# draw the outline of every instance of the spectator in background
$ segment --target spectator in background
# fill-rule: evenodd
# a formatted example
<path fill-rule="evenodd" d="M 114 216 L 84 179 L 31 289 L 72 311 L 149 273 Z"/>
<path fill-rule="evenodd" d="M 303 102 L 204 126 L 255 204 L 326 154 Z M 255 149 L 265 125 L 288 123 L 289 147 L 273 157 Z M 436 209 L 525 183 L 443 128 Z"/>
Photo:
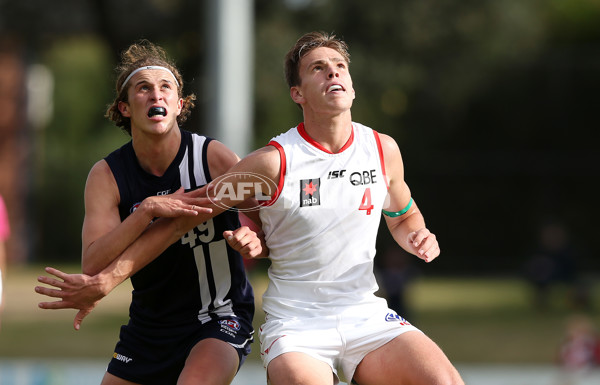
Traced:
<path fill-rule="evenodd" d="M 597 330 L 592 321 L 588 316 L 582 314 L 578 314 L 570 317 L 567 322 L 565 333 L 558 352 L 558 364 L 561 370 L 559 380 L 559 384 L 564 385 L 575 385 L 583 382 L 593 369 L 600 365 L 600 339 Z"/>
<path fill-rule="evenodd" d="M 0 196 L 0 316 L 4 307 L 3 294 L 3 284 L 6 272 L 7 259 L 6 252 L 6 241 L 10 234 L 10 230 L 6 208 L 2 196 Z"/>
<path fill-rule="evenodd" d="M 573 371 L 587 369 L 598 365 L 600 357 L 597 357 L 600 340 L 596 330 L 591 320 L 586 315 L 574 315 L 567 321 L 566 332 L 559 351 L 559 362 L 562 367 L 569 371 Z"/>
<path fill-rule="evenodd" d="M 545 223 L 540 228 L 537 248 L 525 266 L 525 274 L 527 279 L 532 285 L 535 291 L 534 304 L 538 310 L 545 310 L 549 305 L 549 297 L 551 288 L 556 284 L 565 284 L 569 290 L 568 295 L 569 306 L 576 309 L 586 309 L 589 305 L 588 290 L 580 279 L 576 262 L 576 253 L 571 243 L 568 231 L 563 223 L 553 220 Z"/>

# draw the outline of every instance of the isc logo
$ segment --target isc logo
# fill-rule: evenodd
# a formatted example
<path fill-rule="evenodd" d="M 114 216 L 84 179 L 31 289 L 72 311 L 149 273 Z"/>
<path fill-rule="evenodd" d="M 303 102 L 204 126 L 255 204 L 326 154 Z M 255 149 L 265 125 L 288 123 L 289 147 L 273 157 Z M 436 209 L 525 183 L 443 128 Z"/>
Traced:
<path fill-rule="evenodd" d="M 340 170 L 330 171 L 328 174 L 328 178 L 326 179 L 332 179 L 343 178 L 344 175 L 346 171 L 345 169 L 344 170 Z"/>

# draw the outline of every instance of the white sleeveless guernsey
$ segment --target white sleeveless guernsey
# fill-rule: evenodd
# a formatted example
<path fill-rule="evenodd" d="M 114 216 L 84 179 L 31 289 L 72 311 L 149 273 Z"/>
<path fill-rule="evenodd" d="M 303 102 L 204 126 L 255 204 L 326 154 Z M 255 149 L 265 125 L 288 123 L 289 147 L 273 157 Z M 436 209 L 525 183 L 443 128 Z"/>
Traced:
<path fill-rule="evenodd" d="M 353 129 L 350 139 L 338 153 L 331 153 L 308 136 L 302 124 L 274 138 L 270 144 L 279 149 L 282 161 L 279 195 L 259 210 L 270 252 L 269 285 L 263 297 L 263 308 L 268 314 L 278 318 L 303 317 L 337 314 L 350 307 L 386 302 L 374 295 L 378 288 L 373 271 L 376 237 L 381 217 L 381 212 L 387 193 L 387 183 L 378 133 L 362 124 L 352 123 Z"/>

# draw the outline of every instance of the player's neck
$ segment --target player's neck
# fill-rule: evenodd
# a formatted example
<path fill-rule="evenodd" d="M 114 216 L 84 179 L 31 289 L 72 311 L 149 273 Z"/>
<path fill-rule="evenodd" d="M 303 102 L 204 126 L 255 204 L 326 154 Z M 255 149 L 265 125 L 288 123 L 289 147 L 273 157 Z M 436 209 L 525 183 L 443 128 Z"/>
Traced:
<path fill-rule="evenodd" d="M 163 135 L 133 135 L 133 145 L 136 156 L 141 167 L 147 172 L 156 176 L 162 176 L 175 158 L 179 150 L 181 142 L 181 133 L 178 127 Z"/>
<path fill-rule="evenodd" d="M 318 118 L 305 116 L 304 125 L 304 129 L 309 136 L 325 148 L 333 153 L 337 153 L 348 141 L 352 132 L 352 122 L 350 113 L 329 117 L 325 117 Z"/>

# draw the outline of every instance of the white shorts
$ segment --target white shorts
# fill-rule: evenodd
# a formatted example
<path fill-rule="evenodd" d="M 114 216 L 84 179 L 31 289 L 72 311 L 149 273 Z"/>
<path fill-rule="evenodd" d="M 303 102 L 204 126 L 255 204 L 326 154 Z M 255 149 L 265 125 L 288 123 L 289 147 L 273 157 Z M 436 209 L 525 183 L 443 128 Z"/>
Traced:
<path fill-rule="evenodd" d="M 261 327 L 259 332 L 261 353 L 264 367 L 267 368 L 271 360 L 282 354 L 290 352 L 301 352 L 328 364 L 336 377 L 336 385 L 339 378 L 350 383 L 358 365 L 367 354 L 379 348 L 404 332 L 419 330 L 390 309 L 380 307 L 374 308 L 355 307 L 337 315 L 323 316 L 311 318 L 295 318 L 285 319 L 275 318 L 267 314 L 265 322 Z M 343 373 L 337 373 L 339 368 Z"/>

